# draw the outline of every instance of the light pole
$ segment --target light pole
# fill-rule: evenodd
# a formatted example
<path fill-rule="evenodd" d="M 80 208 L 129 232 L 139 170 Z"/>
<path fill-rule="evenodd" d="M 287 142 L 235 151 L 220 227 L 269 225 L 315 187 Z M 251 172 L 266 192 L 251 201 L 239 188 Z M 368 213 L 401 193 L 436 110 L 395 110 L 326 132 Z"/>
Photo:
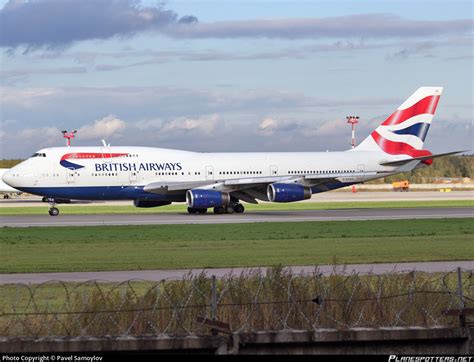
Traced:
<path fill-rule="evenodd" d="M 71 132 L 68 133 L 68 131 L 64 130 L 62 131 L 61 131 L 63 135 L 63 138 L 67 139 L 66 143 L 67 147 L 70 147 L 71 141 L 71 139 L 75 137 L 75 135 L 77 132 L 77 130 L 75 130 Z"/>
<path fill-rule="evenodd" d="M 359 118 L 359 116 L 347 116 L 346 119 L 347 119 L 347 123 L 351 124 L 352 128 L 352 138 L 351 142 L 352 148 L 355 148 L 355 126 L 358 122 Z"/>
<path fill-rule="evenodd" d="M 351 144 L 353 150 L 355 147 L 355 126 L 358 122 L 359 118 L 359 116 L 347 116 L 346 119 L 347 119 L 347 123 L 351 124 L 352 130 L 352 135 Z M 356 189 L 355 185 L 352 185 L 352 193 L 356 193 Z"/>

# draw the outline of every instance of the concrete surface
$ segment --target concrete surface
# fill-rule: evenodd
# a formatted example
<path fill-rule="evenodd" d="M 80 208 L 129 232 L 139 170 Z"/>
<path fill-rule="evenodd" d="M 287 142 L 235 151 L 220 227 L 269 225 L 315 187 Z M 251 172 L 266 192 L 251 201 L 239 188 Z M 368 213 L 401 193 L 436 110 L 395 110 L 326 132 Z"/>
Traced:
<path fill-rule="evenodd" d="M 17 338 L 0 338 L 0 352 L 4 354 L 13 353 L 33 353 L 116 352 L 120 351 L 148 353 L 191 353 L 224 354 L 313 354 L 390 354 L 413 355 L 468 355 L 472 353 L 470 341 L 473 331 L 468 328 L 445 328 L 397 327 L 399 328 L 354 328 L 345 330 L 319 329 L 308 331 L 299 331 L 291 330 L 272 332 L 266 331 L 251 333 L 236 333 L 228 335 L 175 337 L 165 336 L 122 337 L 100 337 L 25 339 Z"/>
<path fill-rule="evenodd" d="M 83 226 L 106 225 L 138 225 L 181 224 L 221 224 L 267 222 L 291 222 L 314 221 L 349 220 L 380 220 L 403 219 L 446 218 L 466 218 L 474 216 L 474 207 L 455 207 L 443 208 L 396 208 L 392 209 L 386 208 L 322 210 L 261 211 L 251 211 L 240 214 L 227 214 L 217 215 L 210 212 L 206 214 L 195 214 L 191 215 L 186 212 L 180 213 L 140 214 L 105 214 L 83 215 L 61 215 L 54 217 L 47 215 L 34 215 L 0 216 L 0 227 L 59 226 Z"/>
<path fill-rule="evenodd" d="M 215 275 L 218 279 L 228 275 L 239 275 L 243 272 L 250 270 L 260 270 L 263 274 L 268 269 L 265 267 L 253 267 L 251 268 L 230 268 L 196 269 L 152 270 L 120 271 L 82 272 L 54 273 L 32 273 L 0 274 L 0 284 L 6 284 L 27 283 L 35 284 L 44 283 L 53 280 L 67 282 L 82 282 L 92 280 L 97 280 L 103 282 L 122 282 L 132 279 L 154 281 L 183 279 L 182 278 L 190 273 L 197 276 L 203 272 L 208 276 Z M 310 266 L 294 266 L 288 267 L 294 274 L 312 274 L 317 268 L 319 273 L 325 275 L 329 275 L 333 273 L 340 274 L 349 274 L 353 273 L 364 274 L 381 274 L 394 272 L 399 273 L 414 271 L 433 273 L 442 273 L 454 271 L 458 266 L 465 270 L 474 270 L 474 260 L 463 261 L 419 262 L 403 263 L 365 264 L 332 265 Z"/>

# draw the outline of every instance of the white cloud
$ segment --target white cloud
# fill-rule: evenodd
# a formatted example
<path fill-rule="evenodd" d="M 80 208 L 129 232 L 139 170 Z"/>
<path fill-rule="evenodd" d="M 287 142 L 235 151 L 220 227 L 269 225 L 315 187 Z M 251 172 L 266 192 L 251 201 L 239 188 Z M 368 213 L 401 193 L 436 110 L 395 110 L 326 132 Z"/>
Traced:
<path fill-rule="evenodd" d="M 49 98 L 60 95 L 63 91 L 59 88 L 43 88 L 39 87 L 35 88 L 29 88 L 19 89 L 12 87 L 0 87 L 0 96 L 2 100 L 2 104 L 9 104 L 18 106 L 26 108 L 30 108 L 34 106 L 39 105 L 43 102 L 45 98 Z"/>
<path fill-rule="evenodd" d="M 61 136 L 60 130 L 55 127 L 42 127 L 40 128 L 30 128 L 24 129 L 19 132 L 15 135 L 10 134 L 7 141 L 11 142 L 18 143 L 17 139 L 21 141 L 21 148 L 29 148 L 33 144 L 35 150 L 46 147 L 58 146 L 58 141 Z"/>
<path fill-rule="evenodd" d="M 127 126 L 125 122 L 121 120 L 114 115 L 109 115 L 101 119 L 97 120 L 92 124 L 87 124 L 82 127 L 78 130 L 78 135 L 81 139 L 86 140 L 99 139 L 108 137 L 112 137 L 120 136 L 120 132 L 124 130 Z"/>
<path fill-rule="evenodd" d="M 52 127 L 44 127 L 40 128 L 36 128 L 36 129 L 31 128 L 25 129 L 19 132 L 19 135 L 20 139 L 24 140 L 43 139 L 47 139 L 52 137 L 56 137 L 56 138 L 60 135 L 60 131 L 58 128 Z"/>
<path fill-rule="evenodd" d="M 317 130 L 317 134 L 323 136 L 328 136 L 337 135 L 341 134 L 341 130 L 345 129 L 349 130 L 350 126 L 346 124 L 346 121 L 341 119 L 335 119 L 337 120 L 332 120 L 324 122 L 323 124 L 319 126 Z"/>
<path fill-rule="evenodd" d="M 410 38 L 419 36 L 432 37 L 450 34 L 469 34 L 472 30 L 473 23 L 471 19 L 460 19 L 444 21 L 432 21 L 407 19 L 391 14 L 379 13 L 377 14 L 359 14 L 335 17 L 317 18 L 256 19 L 250 20 L 224 21 L 209 23 L 195 22 L 191 24 L 173 26 L 165 28 L 165 32 L 172 36 L 187 38 L 228 38 L 257 37 L 293 39 L 331 37 L 341 38 L 345 37 L 358 38 L 384 38 L 395 37 Z"/>
<path fill-rule="evenodd" d="M 198 131 L 205 134 L 209 135 L 213 133 L 219 121 L 218 115 L 214 114 L 209 117 L 197 118 L 198 119 L 190 118 L 179 118 L 163 124 L 162 131 L 167 132 L 178 130 L 191 131 Z"/>
<path fill-rule="evenodd" d="M 277 120 L 270 118 L 266 118 L 262 120 L 262 121 L 259 125 L 258 130 L 259 128 L 259 133 L 264 136 L 271 136 L 273 135 L 275 131 L 279 126 L 281 122 Z"/>
<path fill-rule="evenodd" d="M 362 119 L 356 130 L 357 143 L 378 126 L 403 99 L 391 99 L 389 93 L 361 98 L 319 98 L 298 93 L 254 90 L 238 91 L 213 91 L 149 87 L 96 87 L 26 88 L 2 87 L 1 91 L 8 95 L 7 100 L 2 98 L 1 130 L 6 133 L 1 142 L 0 158 L 11 158 L 26 157 L 42 147 L 61 146 L 65 144 L 60 131 L 78 129 L 79 133 L 73 142 L 75 146 L 99 145 L 101 137 L 115 146 L 133 145 L 204 151 L 298 151 L 341 150 L 350 148 L 350 128 L 344 117 L 355 109 Z M 454 149 L 472 148 L 472 133 L 460 127 L 450 130 L 450 137 L 443 139 L 435 137 L 437 129 L 445 130 L 438 121 L 444 119 L 450 125 L 471 124 L 472 103 L 464 103 L 456 97 L 445 99 L 426 141 L 433 145 L 428 147 L 433 153 Z M 457 120 L 456 114 L 464 118 Z"/>

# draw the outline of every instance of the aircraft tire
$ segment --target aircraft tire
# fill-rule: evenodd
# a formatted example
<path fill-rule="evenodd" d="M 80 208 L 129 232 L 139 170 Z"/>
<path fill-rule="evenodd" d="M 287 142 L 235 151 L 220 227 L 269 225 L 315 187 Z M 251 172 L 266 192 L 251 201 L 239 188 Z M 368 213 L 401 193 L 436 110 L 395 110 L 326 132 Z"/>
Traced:
<path fill-rule="evenodd" d="M 195 208 L 188 207 L 187 209 L 188 213 L 192 214 L 196 214 L 197 213 L 197 209 Z"/>
<path fill-rule="evenodd" d="M 229 214 L 233 214 L 235 210 L 234 209 L 233 205 L 227 205 L 225 208 L 225 213 Z"/>
<path fill-rule="evenodd" d="M 224 214 L 225 212 L 225 208 L 222 206 L 218 206 L 220 207 L 215 207 L 213 210 L 215 214 Z"/>
<path fill-rule="evenodd" d="M 204 214 L 208 211 L 207 210 L 206 208 L 199 208 L 198 210 L 197 208 L 197 213 L 200 214 Z"/>
<path fill-rule="evenodd" d="M 52 216 L 58 216 L 59 214 L 59 209 L 58 209 L 54 207 L 53 207 L 49 209 L 49 215 Z"/>
<path fill-rule="evenodd" d="M 234 207 L 235 212 L 238 213 L 243 213 L 245 209 L 243 205 L 239 203 L 240 204 L 236 204 Z"/>

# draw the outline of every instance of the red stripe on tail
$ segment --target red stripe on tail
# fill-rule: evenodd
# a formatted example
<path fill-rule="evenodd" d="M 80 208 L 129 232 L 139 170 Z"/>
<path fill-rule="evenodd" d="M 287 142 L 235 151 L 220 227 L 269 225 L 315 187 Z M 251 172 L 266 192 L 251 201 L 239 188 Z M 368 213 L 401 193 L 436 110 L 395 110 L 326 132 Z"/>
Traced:
<path fill-rule="evenodd" d="M 371 135 L 380 148 L 385 152 L 394 155 L 404 154 L 411 155 L 411 152 L 415 150 L 414 146 L 401 142 L 397 142 L 391 141 L 383 137 L 377 132 L 373 131 Z"/>
<path fill-rule="evenodd" d="M 371 135 L 374 140 L 383 151 L 387 153 L 392 155 L 396 155 L 405 154 L 412 157 L 419 157 L 432 155 L 431 151 L 425 150 L 417 150 L 412 146 L 408 144 L 401 142 L 396 142 L 388 140 L 383 137 L 374 130 Z M 433 161 L 432 159 L 427 160 L 421 161 L 429 166 Z"/>
<path fill-rule="evenodd" d="M 439 100 L 440 96 L 429 96 L 422 99 L 408 108 L 403 110 L 397 110 L 382 123 L 382 125 L 394 125 L 399 124 L 414 116 L 422 114 L 434 114 Z"/>

